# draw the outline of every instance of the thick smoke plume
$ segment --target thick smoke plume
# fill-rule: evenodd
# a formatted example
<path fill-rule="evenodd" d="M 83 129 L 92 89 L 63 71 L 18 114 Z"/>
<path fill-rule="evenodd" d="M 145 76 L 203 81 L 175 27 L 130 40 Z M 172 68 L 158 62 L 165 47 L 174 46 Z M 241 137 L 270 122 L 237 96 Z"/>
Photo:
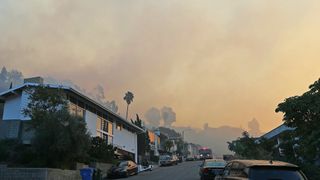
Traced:
<path fill-rule="evenodd" d="M 154 127 L 158 127 L 161 125 L 165 126 L 166 127 L 171 127 L 172 125 L 176 120 L 176 114 L 171 107 L 167 107 L 165 106 L 160 110 L 157 108 L 153 107 L 146 111 L 148 112 L 145 113 L 145 117 L 147 121 L 150 125 Z"/>
<path fill-rule="evenodd" d="M 115 113 L 118 113 L 118 106 L 114 100 L 110 101 L 106 99 L 105 92 L 104 88 L 99 84 L 94 88 L 90 91 L 86 90 L 87 89 L 82 88 L 70 80 L 59 80 L 53 77 L 45 77 L 45 82 L 51 84 L 59 84 L 71 87 L 85 94 L 96 101 L 110 110 Z"/>
<path fill-rule="evenodd" d="M 254 118 L 252 120 L 248 122 L 248 125 L 249 131 L 248 131 L 250 135 L 256 137 L 261 135 L 262 133 L 260 129 L 260 125 L 258 121 Z"/>
<path fill-rule="evenodd" d="M 9 89 L 12 84 L 12 87 L 16 86 L 20 84 L 22 84 L 23 80 L 23 74 L 19 71 L 14 69 L 10 71 L 7 70 L 6 67 L 2 67 L 0 74 L 0 92 L 4 91 Z"/>
<path fill-rule="evenodd" d="M 161 118 L 161 115 L 160 110 L 154 107 L 151 108 L 146 112 L 144 116 L 145 116 L 146 119 L 149 124 L 150 125 L 154 127 L 159 127 Z"/>
<path fill-rule="evenodd" d="M 166 107 L 166 106 L 162 108 L 161 111 L 162 118 L 164 122 L 164 126 L 169 127 L 171 127 L 172 123 L 174 123 L 176 120 L 176 113 L 173 111 L 171 107 Z"/>
<path fill-rule="evenodd" d="M 45 82 L 51 84 L 59 84 L 67 86 L 74 88 L 79 91 L 87 95 L 101 104 L 110 110 L 115 113 L 118 113 L 118 106 L 114 100 L 110 101 L 107 100 L 105 94 L 104 88 L 100 85 L 98 84 L 93 90 L 89 91 L 81 87 L 74 83 L 70 80 L 59 80 L 53 77 L 45 77 Z"/>
<path fill-rule="evenodd" d="M 98 102 L 102 105 L 104 106 L 115 113 L 119 112 L 118 111 L 118 106 L 114 100 L 110 101 L 107 100 L 105 95 L 104 88 L 100 85 L 98 85 L 91 91 L 90 92 L 74 83 L 70 80 L 59 80 L 53 77 L 47 76 L 49 77 L 44 77 L 44 79 L 45 83 L 52 84 L 56 84 L 68 86 L 73 88 L 87 95 Z M 0 74 L 0 92 L 2 92 L 9 89 L 11 85 L 14 87 L 23 83 L 23 77 L 24 79 L 23 73 L 18 70 L 13 69 L 9 71 L 5 68 L 7 67 L 2 67 Z"/>
<path fill-rule="evenodd" d="M 170 0 L 155 1 L 143 0 L 132 1 L 44 0 L 33 0 L 23 1 L 1 0 L 0 5 L 0 64 L 16 69 L 22 70 L 29 76 L 33 74 L 53 76 L 59 79 L 67 78 L 88 89 L 99 83 L 106 87 L 104 83 L 109 83 L 107 97 L 116 98 L 121 110 L 127 107 L 119 93 L 133 88 L 139 104 L 136 100 L 128 112 L 137 113 L 145 112 L 152 104 L 157 104 L 174 106 L 179 118 L 185 120 L 179 124 L 191 125 L 200 128 L 202 124 L 215 117 L 211 112 L 220 115 L 215 124 L 240 124 L 235 119 L 239 118 L 251 120 L 252 112 L 256 112 L 255 116 L 260 117 L 259 122 L 266 128 L 271 129 L 281 123 L 281 116 L 274 113 L 275 104 L 288 95 L 300 93 L 299 89 L 306 87 L 306 82 L 312 82 L 318 77 L 320 36 L 320 1 L 313 0 L 309 1 L 288 0 L 282 1 L 235 1 L 203 0 L 199 1 L 189 0 L 178 1 Z M 197 118 L 197 123 L 192 122 Z"/>

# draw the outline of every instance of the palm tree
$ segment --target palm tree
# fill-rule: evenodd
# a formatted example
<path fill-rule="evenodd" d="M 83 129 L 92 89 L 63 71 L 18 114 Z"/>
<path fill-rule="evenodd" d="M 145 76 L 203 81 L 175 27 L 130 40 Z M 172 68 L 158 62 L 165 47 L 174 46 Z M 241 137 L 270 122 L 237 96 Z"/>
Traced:
<path fill-rule="evenodd" d="M 174 145 L 172 141 L 171 140 L 167 140 L 167 142 L 166 140 L 164 146 L 166 151 L 169 152 L 170 152 L 171 149 Z"/>
<path fill-rule="evenodd" d="M 125 95 L 123 99 L 127 102 L 127 106 L 126 117 L 126 121 L 128 117 L 128 108 L 131 102 L 133 102 L 133 100 L 134 96 L 132 92 L 128 91 Z"/>

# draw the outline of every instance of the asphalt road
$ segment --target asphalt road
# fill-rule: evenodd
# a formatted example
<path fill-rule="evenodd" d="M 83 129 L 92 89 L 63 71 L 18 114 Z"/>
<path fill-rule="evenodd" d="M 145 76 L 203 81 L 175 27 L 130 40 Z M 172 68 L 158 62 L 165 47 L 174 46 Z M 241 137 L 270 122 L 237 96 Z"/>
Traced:
<path fill-rule="evenodd" d="M 199 169 L 199 165 L 201 164 L 201 161 L 190 161 L 188 162 L 184 162 L 177 165 L 172 166 L 160 167 L 157 168 L 152 171 L 144 172 L 140 173 L 137 175 L 126 178 L 129 180 L 199 180 L 200 178 L 198 173 Z"/>

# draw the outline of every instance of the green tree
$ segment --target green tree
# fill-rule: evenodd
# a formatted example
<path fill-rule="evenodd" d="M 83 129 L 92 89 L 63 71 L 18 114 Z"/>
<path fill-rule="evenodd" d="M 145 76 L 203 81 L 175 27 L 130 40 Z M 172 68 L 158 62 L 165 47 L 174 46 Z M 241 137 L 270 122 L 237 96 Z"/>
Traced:
<path fill-rule="evenodd" d="M 138 154 L 144 156 L 146 152 L 150 152 L 150 139 L 148 131 L 146 130 L 145 132 L 138 134 L 137 138 L 138 144 Z M 136 120 L 132 120 L 131 118 L 131 122 L 135 125 L 141 128 L 141 129 L 145 129 L 144 125 L 143 127 L 143 122 L 140 118 L 138 114 L 136 114 Z"/>
<path fill-rule="evenodd" d="M 292 161 L 296 161 L 300 162 L 303 168 L 305 168 L 309 175 L 309 179 L 320 179 L 320 173 L 316 174 L 315 172 L 320 172 L 319 164 L 320 160 L 320 129 L 318 128 L 320 125 L 320 79 L 309 86 L 309 90 L 301 95 L 287 98 L 283 102 L 279 104 L 275 111 L 283 113 L 283 120 L 286 125 L 290 127 L 295 128 L 292 135 L 295 138 L 291 138 L 285 145 L 288 147 L 284 150 L 288 150 L 289 154 L 292 148 L 293 153 L 287 158 Z M 310 173 L 310 169 L 317 169 Z"/>
<path fill-rule="evenodd" d="M 177 145 L 177 151 L 175 151 L 179 154 L 183 154 L 184 150 L 184 143 L 182 139 L 178 139 L 180 140 L 176 141 Z"/>
<path fill-rule="evenodd" d="M 71 168 L 75 162 L 84 161 L 89 157 L 87 153 L 90 146 L 90 136 L 86 128 L 86 124 L 83 118 L 76 116 L 70 114 L 68 110 L 68 102 L 66 98 L 66 95 L 62 89 L 55 89 L 43 86 L 28 89 L 30 96 L 30 102 L 24 112 L 25 115 L 31 118 L 29 125 L 34 132 L 34 137 L 32 140 L 32 146 L 37 156 L 34 159 L 34 164 L 39 166 L 65 168 Z"/>
<path fill-rule="evenodd" d="M 114 159 L 114 152 L 116 149 L 111 145 L 106 143 L 106 141 L 99 137 L 93 137 L 91 140 L 91 145 L 89 150 L 89 154 L 92 161 L 99 162 L 112 163 Z"/>
<path fill-rule="evenodd" d="M 238 139 L 231 142 L 228 142 L 228 146 L 229 150 L 235 152 L 235 154 L 238 158 L 251 159 L 272 159 L 272 157 L 273 145 L 270 145 L 269 142 L 263 139 L 259 139 L 259 143 L 256 138 L 254 138 L 250 137 L 249 133 L 245 131 L 242 133 L 242 137 L 238 138 Z"/>
<path fill-rule="evenodd" d="M 309 90 L 300 96 L 295 96 L 285 99 L 285 101 L 279 104 L 275 112 L 284 112 L 283 121 L 287 126 L 295 128 L 295 136 L 299 139 L 297 144 L 300 148 L 297 151 L 298 156 L 304 159 L 304 160 L 313 164 L 318 160 L 320 160 L 320 129 L 316 127 L 320 127 L 320 79 L 313 84 L 309 86 Z"/>
<path fill-rule="evenodd" d="M 167 140 L 164 144 L 165 150 L 168 152 L 170 152 L 170 150 L 173 146 L 173 142 L 171 140 Z"/>
<path fill-rule="evenodd" d="M 132 120 L 131 118 L 131 122 L 135 125 L 143 129 L 144 127 L 142 123 L 142 121 L 139 116 L 140 115 L 136 114 L 136 120 Z"/>
<path fill-rule="evenodd" d="M 127 105 L 126 116 L 126 121 L 128 117 L 128 112 L 129 104 L 130 106 L 131 102 L 133 102 L 133 100 L 134 96 L 132 92 L 128 91 L 125 95 L 123 99 L 126 101 Z"/>

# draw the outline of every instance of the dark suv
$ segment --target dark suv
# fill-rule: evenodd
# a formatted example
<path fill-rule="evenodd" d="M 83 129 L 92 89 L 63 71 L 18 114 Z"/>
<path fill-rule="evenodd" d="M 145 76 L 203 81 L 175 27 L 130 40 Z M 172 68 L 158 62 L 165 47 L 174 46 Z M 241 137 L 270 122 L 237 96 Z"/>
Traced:
<path fill-rule="evenodd" d="M 228 163 L 224 169 L 222 176 L 216 176 L 215 180 L 236 180 L 234 179 L 241 180 L 268 180 L 272 179 L 283 180 L 307 180 L 306 176 L 302 172 L 298 166 L 284 162 L 278 161 L 255 160 L 233 160 Z"/>

